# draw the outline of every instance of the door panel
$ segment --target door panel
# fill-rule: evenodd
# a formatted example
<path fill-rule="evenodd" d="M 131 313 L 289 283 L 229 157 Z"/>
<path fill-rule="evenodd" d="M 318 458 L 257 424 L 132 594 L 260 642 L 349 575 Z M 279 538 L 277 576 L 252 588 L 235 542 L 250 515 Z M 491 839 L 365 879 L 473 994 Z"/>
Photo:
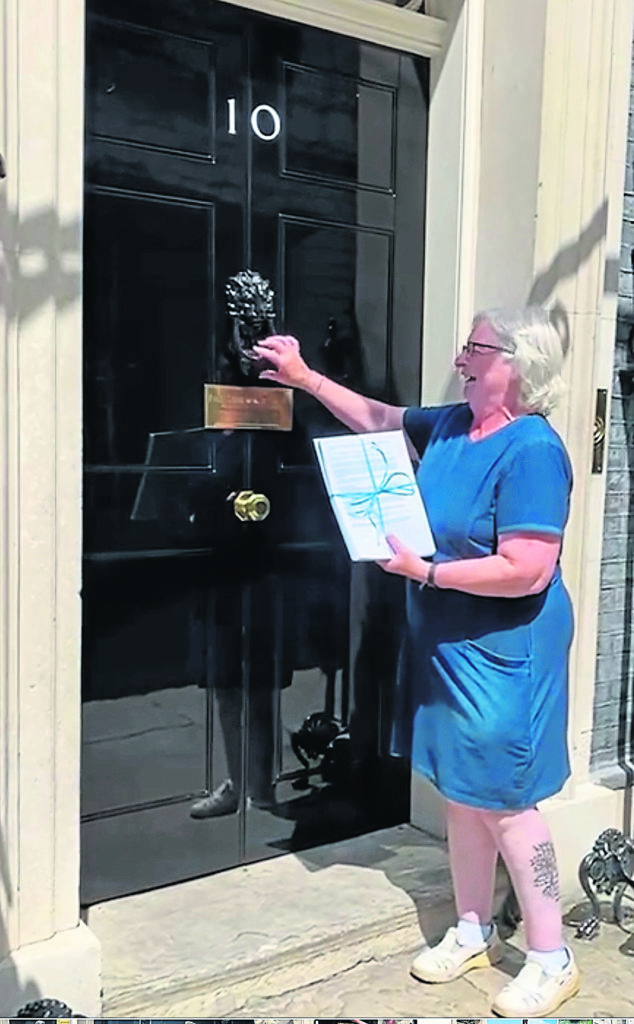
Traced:
<path fill-rule="evenodd" d="M 216 48 L 211 41 L 180 37 L 170 33 L 122 22 L 94 19 L 89 22 L 92 37 L 89 44 L 94 57 L 88 65 L 90 94 L 94 98 L 91 127 L 92 133 L 114 142 L 196 156 L 210 160 L 215 156 L 215 90 Z"/>
<path fill-rule="evenodd" d="M 297 333 L 303 339 L 306 352 L 343 382 L 353 379 L 364 384 L 365 390 L 385 391 L 391 330 L 390 315 L 390 288 L 392 273 L 392 240 L 390 234 L 346 224 L 323 224 L 317 220 L 292 218 L 281 214 L 279 224 L 279 258 L 282 270 L 282 298 L 285 320 L 297 326 Z"/>
<path fill-rule="evenodd" d="M 189 0 L 91 0 L 88 6 L 85 255 L 85 415 L 83 687 L 84 709 L 82 900 L 91 903 L 404 820 L 408 812 L 408 776 L 389 756 L 395 667 L 403 610 L 403 584 L 370 566 L 350 566 L 316 468 L 311 438 L 344 429 L 316 401 L 296 392 L 292 432 L 204 430 L 203 383 L 249 386 L 261 383 L 242 369 L 229 344 L 235 324 L 226 314 L 227 279 L 248 267 L 261 273 L 275 289 L 276 329 L 298 334 L 310 365 L 359 390 L 397 403 L 417 402 L 419 388 L 424 175 L 404 165 L 425 160 L 426 62 L 219 3 Z M 263 522 L 242 523 L 234 514 L 234 497 L 243 488 L 263 493 L 270 499 L 271 513 Z"/>
<path fill-rule="evenodd" d="M 84 578 L 84 600 L 90 612 L 84 619 L 85 711 L 84 725 L 83 810 L 87 815 L 184 795 L 204 789 L 207 779 L 205 720 L 206 673 L 205 598 L 206 588 L 200 561 L 185 559 L 151 559 L 93 563 Z"/>
<path fill-rule="evenodd" d="M 201 414 L 200 378 L 209 372 L 210 292 L 215 275 L 215 220 L 213 203 L 191 205 L 184 202 L 131 193 L 114 193 L 95 190 L 88 194 L 85 208 L 86 249 L 91 255 L 86 267 L 86 294 L 97 298 L 87 306 L 85 317 L 86 355 L 86 399 L 90 412 L 85 437 L 87 464 L 117 465 L 145 462 L 149 435 L 200 426 Z"/>
<path fill-rule="evenodd" d="M 360 186 L 390 193 L 394 190 L 395 89 L 376 82 L 364 82 L 352 76 L 317 70 L 308 66 L 283 62 L 283 94 L 286 117 L 286 130 L 282 147 L 283 174 L 288 177 L 303 178 L 337 185 Z M 380 123 L 382 131 L 379 135 L 371 131 L 372 145 L 362 152 L 359 146 L 360 128 L 365 124 L 372 126 Z"/>

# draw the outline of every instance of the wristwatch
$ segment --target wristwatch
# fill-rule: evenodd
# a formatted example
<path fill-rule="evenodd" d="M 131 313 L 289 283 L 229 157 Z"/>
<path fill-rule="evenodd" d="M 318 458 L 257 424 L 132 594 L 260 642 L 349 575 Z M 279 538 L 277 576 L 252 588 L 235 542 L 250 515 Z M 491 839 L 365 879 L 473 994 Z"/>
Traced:
<path fill-rule="evenodd" d="M 437 589 L 435 581 L 436 563 L 432 562 L 431 561 L 428 575 L 426 580 L 419 584 L 419 589 L 424 590 L 422 589 L 428 588 L 433 589 Z"/>

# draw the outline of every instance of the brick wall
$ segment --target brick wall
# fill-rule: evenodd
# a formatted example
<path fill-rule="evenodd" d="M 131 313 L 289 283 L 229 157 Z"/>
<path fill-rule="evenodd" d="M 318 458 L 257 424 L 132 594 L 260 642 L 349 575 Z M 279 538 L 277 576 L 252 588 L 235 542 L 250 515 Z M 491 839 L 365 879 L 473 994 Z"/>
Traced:
<path fill-rule="evenodd" d="M 627 370 L 634 365 L 634 73 L 630 96 L 626 172 L 618 296 L 618 308 L 611 411 L 609 427 L 606 478 L 607 491 L 604 523 L 593 729 L 591 752 L 591 771 L 596 778 L 623 779 L 622 765 L 634 761 L 634 654 L 634 371 L 632 375 L 632 394 L 629 393 Z"/>

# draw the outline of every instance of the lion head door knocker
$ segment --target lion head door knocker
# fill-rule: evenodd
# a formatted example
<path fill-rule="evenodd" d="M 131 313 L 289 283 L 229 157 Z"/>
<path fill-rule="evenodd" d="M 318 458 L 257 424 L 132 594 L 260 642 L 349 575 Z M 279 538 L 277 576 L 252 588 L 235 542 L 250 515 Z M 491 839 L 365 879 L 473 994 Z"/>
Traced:
<path fill-rule="evenodd" d="M 256 271 L 245 270 L 230 278 L 226 286 L 227 311 L 231 321 L 231 333 L 228 345 L 230 353 L 238 363 L 241 373 L 247 378 L 256 378 L 261 370 L 266 367 L 266 362 L 255 356 L 253 352 L 253 345 L 264 338 L 275 333 L 275 315 L 274 300 L 275 294 L 269 282 Z"/>
<path fill-rule="evenodd" d="M 274 292 L 269 283 L 257 272 L 245 269 L 229 279 L 226 286 L 226 307 L 231 327 L 224 353 L 230 358 L 232 375 L 237 372 L 242 379 L 231 384 L 204 383 L 204 427 L 228 430 L 243 429 L 292 431 L 293 426 L 293 395 L 291 387 L 273 387 L 271 382 L 264 379 L 259 387 L 259 374 L 273 365 L 268 360 L 258 357 L 253 351 L 253 345 L 275 332 Z M 255 505 L 249 505 L 248 519 L 254 519 Z M 243 507 L 234 509 L 238 518 L 243 518 Z"/>

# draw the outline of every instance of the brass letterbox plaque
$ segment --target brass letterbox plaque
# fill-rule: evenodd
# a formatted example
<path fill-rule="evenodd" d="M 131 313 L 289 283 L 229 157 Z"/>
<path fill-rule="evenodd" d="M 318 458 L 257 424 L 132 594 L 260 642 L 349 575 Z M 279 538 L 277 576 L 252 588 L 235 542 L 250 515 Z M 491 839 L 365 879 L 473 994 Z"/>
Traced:
<path fill-rule="evenodd" d="M 267 388 L 204 384 L 205 427 L 228 430 L 237 429 L 273 430 L 290 431 L 292 427 L 293 395 L 290 388 Z"/>

